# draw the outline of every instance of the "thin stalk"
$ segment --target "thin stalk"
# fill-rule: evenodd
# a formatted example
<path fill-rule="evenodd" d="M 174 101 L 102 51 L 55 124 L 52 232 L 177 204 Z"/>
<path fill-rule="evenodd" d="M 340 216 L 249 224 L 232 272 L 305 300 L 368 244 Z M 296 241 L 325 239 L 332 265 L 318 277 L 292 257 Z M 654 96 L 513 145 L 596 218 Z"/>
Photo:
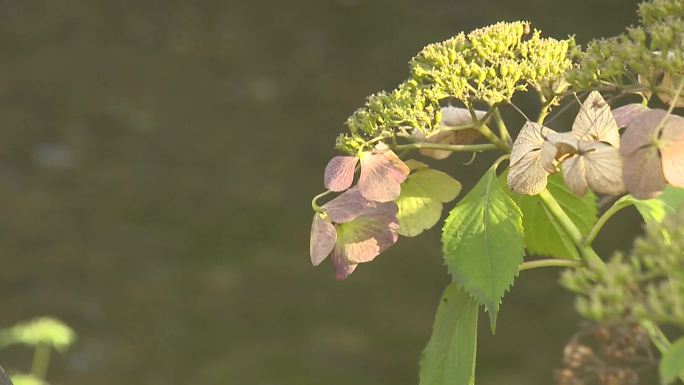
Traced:
<path fill-rule="evenodd" d="M 31 376 L 41 379 L 45 379 L 49 365 L 51 352 L 51 348 L 48 344 L 40 343 L 36 347 L 34 353 L 31 369 Z"/>
<path fill-rule="evenodd" d="M 555 96 L 548 100 L 543 103 L 540 110 L 537 121 L 538 124 L 543 124 L 544 120 L 548 114 L 550 109 L 550 108 L 556 100 Z"/>
<path fill-rule="evenodd" d="M 665 354 L 670 348 L 671 344 L 666 335 L 665 335 L 657 324 L 650 320 L 640 320 L 640 326 L 645 330 L 651 341 L 661 354 Z M 679 379 L 684 383 L 684 374 L 680 374 Z"/>
<path fill-rule="evenodd" d="M 624 208 L 632 205 L 632 202 L 627 201 L 619 200 L 612 205 L 609 209 L 604 212 L 594 225 L 590 231 L 584 239 L 583 245 L 590 246 L 593 242 L 603 227 L 611 217 Z"/>
<path fill-rule="evenodd" d="M 423 149 L 427 149 L 446 150 L 456 152 L 477 152 L 482 151 L 495 150 L 499 148 L 496 145 L 487 143 L 483 144 L 465 145 L 453 145 L 437 143 L 426 143 L 422 142 L 420 143 L 415 143 L 399 145 L 392 146 L 393 149 L 398 150 Z"/>
<path fill-rule="evenodd" d="M 547 189 L 538 194 L 543 203 L 549 211 L 559 223 L 564 230 L 571 239 L 575 245 L 588 266 L 598 269 L 602 272 L 607 272 L 607 267 L 601 258 L 596 253 L 591 246 L 586 246 L 583 242 L 583 237 L 580 231 L 574 223 L 568 216 L 552 195 Z"/>
<path fill-rule="evenodd" d="M 505 124 L 498 108 L 496 108 L 493 116 L 496 124 L 499 130 L 499 135 L 501 139 L 510 145 L 512 144 L 512 139 L 506 125 Z"/>
<path fill-rule="evenodd" d="M 653 134 L 653 140 L 656 144 L 667 119 L 672 113 L 678 100 L 684 86 L 684 77 L 680 82 L 680 83 L 670 103 L 670 107 L 669 107 L 665 116 L 661 120 L 655 130 Z"/>
<path fill-rule="evenodd" d="M 495 145 L 499 149 L 507 153 L 510 152 L 510 146 L 498 137 L 489 129 L 487 125 L 483 125 L 476 128 L 479 133 L 491 143 Z"/>
<path fill-rule="evenodd" d="M 570 267 L 574 268 L 583 267 L 585 264 L 581 261 L 576 260 L 558 259 L 540 259 L 542 260 L 529 261 L 522 263 L 519 268 L 519 271 L 531 270 L 532 269 L 547 267 Z"/>
<path fill-rule="evenodd" d="M 322 212 L 322 209 L 317 205 L 317 201 L 321 198 L 326 196 L 332 192 L 328 190 L 317 195 L 312 199 L 311 204 L 312 207 L 315 212 Z"/>
<path fill-rule="evenodd" d="M 510 151 L 510 146 L 492 132 L 489 128 L 484 122 L 488 119 L 491 114 L 491 108 L 481 121 L 478 121 L 475 111 L 472 107 L 468 107 L 470 113 L 473 120 L 479 122 L 474 128 L 486 139 L 493 144 L 498 148 L 507 153 L 511 152 Z"/>

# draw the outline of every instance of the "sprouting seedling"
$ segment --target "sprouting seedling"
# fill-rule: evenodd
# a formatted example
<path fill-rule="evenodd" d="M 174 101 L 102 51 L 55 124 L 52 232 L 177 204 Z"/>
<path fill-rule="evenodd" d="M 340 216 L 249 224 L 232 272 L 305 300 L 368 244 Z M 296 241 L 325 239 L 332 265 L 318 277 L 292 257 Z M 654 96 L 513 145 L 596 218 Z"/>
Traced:
<path fill-rule="evenodd" d="M 15 385 L 26 384 L 43 384 L 49 366 L 51 350 L 54 349 L 60 352 L 66 351 L 75 341 L 76 335 L 74 331 L 68 326 L 62 322 L 56 319 L 48 317 L 43 317 L 26 323 L 19 324 L 7 329 L 0 331 L 0 349 L 9 346 L 17 344 L 30 346 L 35 348 L 34 357 L 30 375 L 21 375 L 13 376 Z"/>

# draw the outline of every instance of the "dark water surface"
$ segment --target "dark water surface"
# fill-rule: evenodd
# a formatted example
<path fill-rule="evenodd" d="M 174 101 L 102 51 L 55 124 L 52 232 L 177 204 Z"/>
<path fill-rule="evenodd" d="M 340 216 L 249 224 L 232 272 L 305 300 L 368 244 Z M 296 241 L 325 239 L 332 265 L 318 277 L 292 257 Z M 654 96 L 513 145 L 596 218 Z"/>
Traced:
<path fill-rule="evenodd" d="M 344 119 L 373 91 L 390 88 L 406 77 L 408 59 L 424 45 L 498 20 L 529 20 L 548 35 L 562 37 L 575 32 L 579 41 L 616 34 L 636 19 L 632 0 L 525 1 L 489 0 L 446 1 L 348 0 L 326 1 L 210 1 L 0 0 L 0 327 L 43 314 L 59 317 L 75 327 L 80 339 L 71 351 L 54 359 L 49 378 L 56 384 L 222 384 L 269 385 L 416 384 L 418 357 L 428 337 L 437 300 L 448 279 L 441 261 L 438 230 L 401 243 L 339 284 L 327 264 L 314 270 L 308 261 L 309 199 L 322 188 L 322 171 Z M 549 384 L 563 345 L 579 322 L 570 305 L 572 297 L 555 286 L 557 271 L 525 272 L 504 302 L 496 337 L 481 329 L 478 375 L 480 385 Z M 0 352 L 2 366 L 28 371 L 31 355 L 20 347 Z M 454 165 L 451 170 L 470 187 L 479 169 Z M 617 241 L 609 235 L 603 248 L 609 251 Z"/>

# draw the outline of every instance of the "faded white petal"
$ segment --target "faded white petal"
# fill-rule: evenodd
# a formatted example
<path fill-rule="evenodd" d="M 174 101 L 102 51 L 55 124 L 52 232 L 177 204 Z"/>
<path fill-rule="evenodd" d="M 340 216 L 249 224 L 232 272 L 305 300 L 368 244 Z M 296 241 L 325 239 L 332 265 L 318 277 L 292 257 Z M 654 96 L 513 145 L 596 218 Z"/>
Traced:
<path fill-rule="evenodd" d="M 622 168 L 623 162 L 618 149 L 604 143 L 591 142 L 584 146 L 580 145 L 581 156 L 585 161 L 586 176 L 589 187 L 596 193 L 608 195 L 617 195 L 625 191 Z"/>
<path fill-rule="evenodd" d="M 622 159 L 618 149 L 607 144 L 599 142 L 591 142 L 579 141 L 578 154 L 567 159 L 563 163 L 563 174 L 567 187 L 573 192 L 578 195 L 585 195 L 589 186 L 595 193 L 610 195 L 616 195 L 624 191 L 624 183 L 622 177 Z"/>
<path fill-rule="evenodd" d="M 531 122 L 527 122 L 521 130 L 513 145 L 510 160 L 510 167 L 507 181 L 511 190 L 519 194 L 536 195 L 546 188 L 548 173 L 542 164 L 542 147 L 545 141 L 545 137 L 553 131 L 536 123 Z"/>
<path fill-rule="evenodd" d="M 551 132 L 547 134 L 546 140 L 542 146 L 541 153 L 541 163 L 543 168 L 550 173 L 558 172 L 560 163 L 569 156 L 576 154 L 578 145 L 578 141 L 572 133 L 559 133 Z"/>
<path fill-rule="evenodd" d="M 618 126 L 608 104 L 604 100 L 600 93 L 593 90 L 585 100 L 573 124 L 572 131 L 576 138 L 587 141 L 599 141 L 607 143 L 619 149 L 620 143 L 620 136 Z"/>
<path fill-rule="evenodd" d="M 586 194 L 588 188 L 588 184 L 586 178 L 586 172 L 584 160 L 578 156 L 574 156 L 564 161 L 562 165 L 563 176 L 566 185 L 568 189 L 577 195 L 582 196 Z"/>

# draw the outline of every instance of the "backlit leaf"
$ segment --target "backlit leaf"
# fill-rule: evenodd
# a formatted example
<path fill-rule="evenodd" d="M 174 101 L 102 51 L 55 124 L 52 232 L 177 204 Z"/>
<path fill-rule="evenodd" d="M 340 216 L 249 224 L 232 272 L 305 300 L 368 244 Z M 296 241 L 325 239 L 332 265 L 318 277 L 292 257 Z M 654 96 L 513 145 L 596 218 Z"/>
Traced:
<path fill-rule="evenodd" d="M 494 329 L 499 305 L 504 294 L 512 284 L 518 272 L 518 266 L 522 262 L 524 251 L 524 242 L 521 210 L 509 196 L 499 182 L 494 168 L 491 168 L 477 184 L 457 205 L 450 213 L 445 223 L 442 236 L 443 252 L 448 269 L 454 280 L 484 305 L 489 313 L 492 329 Z"/>
<path fill-rule="evenodd" d="M 523 224 L 526 248 L 531 253 L 543 256 L 570 259 L 579 259 L 579 254 L 575 245 L 552 214 L 548 210 L 537 196 L 529 196 L 512 194 L 512 198 L 516 201 L 523 214 Z M 583 196 L 578 196 L 567 189 L 560 175 L 551 175 L 547 188 L 575 224 L 582 234 L 587 234 L 596 222 L 598 210 L 596 204 L 597 197 L 591 192 Z"/>
<path fill-rule="evenodd" d="M 422 168 L 413 172 L 401 186 L 401 193 L 395 204 L 399 207 L 398 218 L 400 226 L 399 235 L 410 237 L 415 236 L 432 227 L 436 224 L 441 216 L 443 204 L 456 198 L 461 189 L 461 184 L 450 176 L 443 172 L 427 168 Z"/>
<path fill-rule="evenodd" d="M 668 186 L 657 198 L 641 200 L 636 198 L 631 195 L 626 195 L 613 204 L 619 207 L 633 204 L 637 209 L 644 219 L 646 223 L 661 223 L 667 215 L 676 212 L 684 203 L 684 189 Z"/>
<path fill-rule="evenodd" d="M 477 329 L 478 303 L 455 283 L 451 283 L 446 289 L 440 301 L 435 318 L 431 338 L 423 352 L 420 362 L 419 385 L 474 385 L 477 338 Z"/>
<path fill-rule="evenodd" d="M 662 385 L 667 385 L 672 383 L 680 376 L 684 376 L 684 337 L 677 339 L 670 347 L 669 350 L 664 353 L 659 364 L 659 372 Z"/>

